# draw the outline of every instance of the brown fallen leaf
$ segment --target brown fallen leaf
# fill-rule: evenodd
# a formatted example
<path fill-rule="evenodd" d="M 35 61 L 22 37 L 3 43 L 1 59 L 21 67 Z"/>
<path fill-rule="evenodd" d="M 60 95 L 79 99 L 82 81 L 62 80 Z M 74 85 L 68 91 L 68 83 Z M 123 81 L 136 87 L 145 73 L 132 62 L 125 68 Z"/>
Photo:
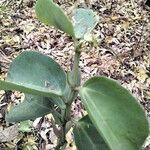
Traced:
<path fill-rule="evenodd" d="M 9 127 L 4 129 L 4 130 L 0 128 L 0 142 L 9 142 L 17 138 L 18 134 L 18 125 L 13 125 Z"/>
<path fill-rule="evenodd" d="M 136 69 L 137 79 L 142 83 L 146 82 L 145 81 L 148 77 L 147 72 L 148 74 L 148 72 L 144 66 L 142 67 L 137 67 Z"/>

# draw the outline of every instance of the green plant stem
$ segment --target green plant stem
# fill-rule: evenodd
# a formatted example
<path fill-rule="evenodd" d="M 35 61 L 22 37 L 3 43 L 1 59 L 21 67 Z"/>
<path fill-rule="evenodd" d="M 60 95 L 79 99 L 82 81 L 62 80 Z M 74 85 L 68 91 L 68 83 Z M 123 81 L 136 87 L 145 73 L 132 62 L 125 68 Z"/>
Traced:
<path fill-rule="evenodd" d="M 65 137 L 65 124 L 64 124 L 61 129 L 62 130 L 59 140 L 58 138 L 58 143 L 56 147 L 55 146 L 55 150 L 60 150 L 61 146 L 62 147 L 67 143 Z"/>
<path fill-rule="evenodd" d="M 61 111 L 62 118 L 61 121 L 61 125 L 60 134 L 58 139 L 57 146 L 56 145 L 55 150 L 65 149 L 66 143 L 67 143 L 66 140 L 66 125 L 69 120 L 70 118 L 71 120 L 70 115 L 70 113 L 71 105 L 66 104 L 66 109 L 62 110 Z"/>
<path fill-rule="evenodd" d="M 80 77 L 81 79 L 79 64 L 81 51 L 80 50 L 81 44 L 78 43 L 78 41 L 75 41 L 75 52 L 73 66 L 71 73 L 70 83 L 71 87 L 71 92 L 68 103 L 66 103 L 66 109 L 62 112 L 63 118 L 62 117 L 61 133 L 59 138 L 58 143 L 55 149 L 58 150 L 60 150 L 60 148 L 65 149 L 66 143 L 65 134 L 66 136 L 66 126 L 67 122 L 71 120 L 71 105 L 74 100 L 77 96 L 78 91 L 76 89 L 80 84 Z"/>
<path fill-rule="evenodd" d="M 75 50 L 74 61 L 72 70 L 71 74 L 72 80 L 71 78 L 72 82 L 73 83 L 71 83 L 74 89 L 77 85 L 78 87 L 80 83 L 80 71 L 79 64 L 81 51 L 80 50 L 81 45 L 79 44 L 77 43 L 79 42 L 75 42 Z"/>
<path fill-rule="evenodd" d="M 61 147 L 65 147 L 63 146 L 66 145 L 67 141 L 66 143 L 66 126 L 67 120 L 65 118 L 65 114 L 67 113 L 65 113 L 62 121 L 61 126 L 59 138 L 57 143 L 57 147 L 56 145 L 55 150 L 60 150 Z"/>
<path fill-rule="evenodd" d="M 80 60 L 80 56 L 81 52 L 80 50 L 81 48 L 81 44 L 77 41 L 76 40 L 74 41 L 75 47 L 75 52 L 73 66 L 71 73 L 71 92 L 69 100 L 67 104 L 66 105 L 66 119 L 69 121 L 71 118 L 71 105 L 74 100 L 77 96 L 78 91 L 76 90 L 76 86 L 77 88 L 80 84 L 80 79 L 81 77 L 79 64 Z"/>
<path fill-rule="evenodd" d="M 77 51 L 76 50 L 74 58 L 74 62 L 72 70 L 72 83 L 73 81 L 72 85 L 73 83 L 73 87 L 74 89 L 77 85 L 78 87 L 78 83 L 80 79 L 79 78 L 80 71 L 79 68 L 80 54 L 80 53 L 81 52 Z"/>

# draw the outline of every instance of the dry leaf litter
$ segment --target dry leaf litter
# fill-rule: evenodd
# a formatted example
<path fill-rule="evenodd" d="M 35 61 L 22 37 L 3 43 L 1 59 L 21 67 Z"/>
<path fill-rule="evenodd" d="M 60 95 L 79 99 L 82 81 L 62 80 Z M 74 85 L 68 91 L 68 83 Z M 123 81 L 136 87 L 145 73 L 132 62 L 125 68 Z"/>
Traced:
<path fill-rule="evenodd" d="M 78 0 L 73 2 L 66 0 L 57 0 L 57 2 L 66 12 L 71 18 L 71 13 L 75 7 L 88 7 L 96 11 L 99 18 L 99 22 L 92 34 L 93 40 L 91 43 L 86 43 L 83 47 L 83 51 L 80 62 L 83 82 L 84 81 L 94 75 L 104 75 L 115 79 L 128 89 L 137 97 L 139 101 L 144 107 L 148 117 L 150 116 L 150 37 L 150 7 L 146 5 L 144 0 L 133 0 L 129 1 L 125 0 L 85 0 L 80 1 Z M 35 14 L 34 9 L 35 0 L 20 0 L 16 1 L 6 0 L 1 0 L 0 3 L 0 79 L 5 79 L 11 61 L 23 51 L 29 49 L 41 52 L 53 58 L 58 62 L 67 70 L 72 66 L 73 46 L 72 40 L 64 33 L 53 28 L 49 28 L 38 21 Z M 31 132 L 27 133 L 18 132 L 18 126 L 13 124 L 6 123 L 4 119 L 5 114 L 11 105 L 15 105 L 19 103 L 23 100 L 24 94 L 17 92 L 5 91 L 0 91 L 0 150 L 19 149 L 48 150 L 53 149 L 56 145 L 57 138 L 53 130 L 52 115 L 35 119 L 32 124 L 32 128 Z M 72 116 L 76 119 L 80 118 L 87 113 L 86 112 L 78 97 L 73 104 L 72 109 Z M 68 131 L 67 138 L 68 143 L 66 150 L 75 150 L 76 148 L 73 139 L 72 131 Z M 149 150 L 150 138 L 148 138 L 142 149 Z"/>

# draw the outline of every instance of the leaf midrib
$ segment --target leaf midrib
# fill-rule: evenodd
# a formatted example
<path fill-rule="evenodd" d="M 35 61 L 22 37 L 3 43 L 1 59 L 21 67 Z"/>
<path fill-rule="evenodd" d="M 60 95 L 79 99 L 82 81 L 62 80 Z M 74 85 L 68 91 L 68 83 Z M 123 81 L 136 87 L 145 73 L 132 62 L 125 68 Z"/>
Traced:
<path fill-rule="evenodd" d="M 111 128 L 109 127 L 107 122 L 103 116 L 104 115 L 101 115 L 98 111 L 97 115 L 98 113 L 98 117 L 99 115 L 103 123 L 103 127 L 104 125 L 106 129 L 107 128 L 111 134 L 114 138 L 112 139 L 115 139 L 116 143 L 120 143 L 118 139 L 115 135 Z M 106 94 L 98 92 L 90 88 L 86 87 L 82 87 L 82 93 L 85 93 L 82 95 L 85 95 L 90 98 L 91 100 L 90 96 L 88 96 L 88 93 L 91 92 L 97 93 L 98 95 L 102 95 L 108 97 Z M 93 102 L 92 104 L 92 100 L 90 104 L 93 106 L 93 107 L 96 112 L 97 108 L 95 104 Z M 83 101 L 87 102 L 85 103 L 88 104 L 87 100 L 85 99 L 87 98 L 83 98 Z M 105 137 L 104 138 L 107 142 L 108 143 L 110 142 L 108 141 L 107 141 Z M 98 128 L 102 134 L 103 135 L 102 131 Z M 95 117 L 91 117 L 93 118 Z M 92 119 L 94 120 L 96 119 Z M 111 145 L 110 146 L 111 148 Z"/>
<path fill-rule="evenodd" d="M 59 96 L 62 96 L 62 94 L 59 90 L 58 92 L 54 90 L 52 90 L 38 86 L 33 86 L 38 88 L 36 89 L 35 89 L 28 87 L 30 85 L 26 86 L 25 86 L 22 84 L 23 85 L 15 83 L 7 81 L 2 81 L 1 79 L 0 84 L 1 85 L 0 89 L 5 90 L 7 89 L 8 91 L 8 89 L 11 90 L 13 89 L 16 90 L 23 92 L 25 91 L 23 90 L 28 90 L 38 92 L 44 93 L 48 95 L 49 93 L 49 95 L 52 94 Z M 9 85 L 9 88 L 6 86 Z M 31 92 L 30 92 L 31 94 L 33 93 Z"/>

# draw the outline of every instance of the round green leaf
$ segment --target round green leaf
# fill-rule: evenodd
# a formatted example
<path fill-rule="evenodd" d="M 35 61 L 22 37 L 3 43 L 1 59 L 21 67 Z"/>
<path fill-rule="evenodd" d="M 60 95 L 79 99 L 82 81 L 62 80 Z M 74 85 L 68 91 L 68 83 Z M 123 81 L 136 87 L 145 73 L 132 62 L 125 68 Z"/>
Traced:
<path fill-rule="evenodd" d="M 10 89 L 9 88 L 9 86 L 2 84 L 2 86 L 11 90 L 13 89 L 16 84 L 17 87 L 17 85 L 21 87 L 21 90 L 16 87 L 17 88 L 13 90 L 19 90 L 23 92 L 35 95 L 50 97 L 59 96 L 63 96 L 64 92 L 65 93 L 67 81 L 65 72 L 63 70 L 59 65 L 59 64 L 49 57 L 37 52 L 31 51 L 26 51 L 22 53 L 13 61 L 13 62 L 10 67 L 8 73 L 6 80 L 8 83 L 12 83 L 12 85 L 10 85 Z"/>
<path fill-rule="evenodd" d="M 89 9 L 79 8 L 75 10 L 73 17 L 73 21 L 75 36 L 78 39 L 84 39 L 84 37 L 85 35 L 90 33 L 95 27 L 98 22 L 96 15 L 91 9 Z"/>
<path fill-rule="evenodd" d="M 149 130 L 148 126 L 148 122 L 146 118 L 144 110 L 141 107 L 133 96 L 124 88 L 115 81 L 114 80 L 103 77 L 94 77 L 89 80 L 85 82 L 85 84 L 81 87 L 80 92 L 81 98 L 83 102 L 87 109 L 89 116 L 93 123 L 96 127 L 100 134 L 102 135 L 106 142 L 112 150 L 121 150 L 119 149 L 128 150 L 136 150 L 140 149 L 143 143 L 148 135 Z"/>
<path fill-rule="evenodd" d="M 39 20 L 47 25 L 56 27 L 56 28 L 61 30 L 65 32 L 73 37 L 74 37 L 74 33 L 73 26 L 69 19 L 68 18 L 64 13 L 60 7 L 51 0 L 37 0 L 37 2 L 35 8 L 36 14 Z"/>
<path fill-rule="evenodd" d="M 26 94 L 24 101 L 22 103 L 11 108 L 8 114 L 6 114 L 6 121 L 11 122 L 17 122 L 33 119 L 37 119 L 35 118 L 41 117 L 51 112 L 52 112 L 53 108 L 53 104 L 52 103 L 48 98 L 42 97 L 37 96 L 29 95 Z"/>
<path fill-rule="evenodd" d="M 89 117 L 87 116 L 84 117 L 80 120 L 77 123 L 74 128 L 73 131 L 75 139 L 75 142 L 78 150 L 109 150 L 109 149 L 105 142 L 101 136 L 98 132 L 94 125 L 92 123 Z"/>

